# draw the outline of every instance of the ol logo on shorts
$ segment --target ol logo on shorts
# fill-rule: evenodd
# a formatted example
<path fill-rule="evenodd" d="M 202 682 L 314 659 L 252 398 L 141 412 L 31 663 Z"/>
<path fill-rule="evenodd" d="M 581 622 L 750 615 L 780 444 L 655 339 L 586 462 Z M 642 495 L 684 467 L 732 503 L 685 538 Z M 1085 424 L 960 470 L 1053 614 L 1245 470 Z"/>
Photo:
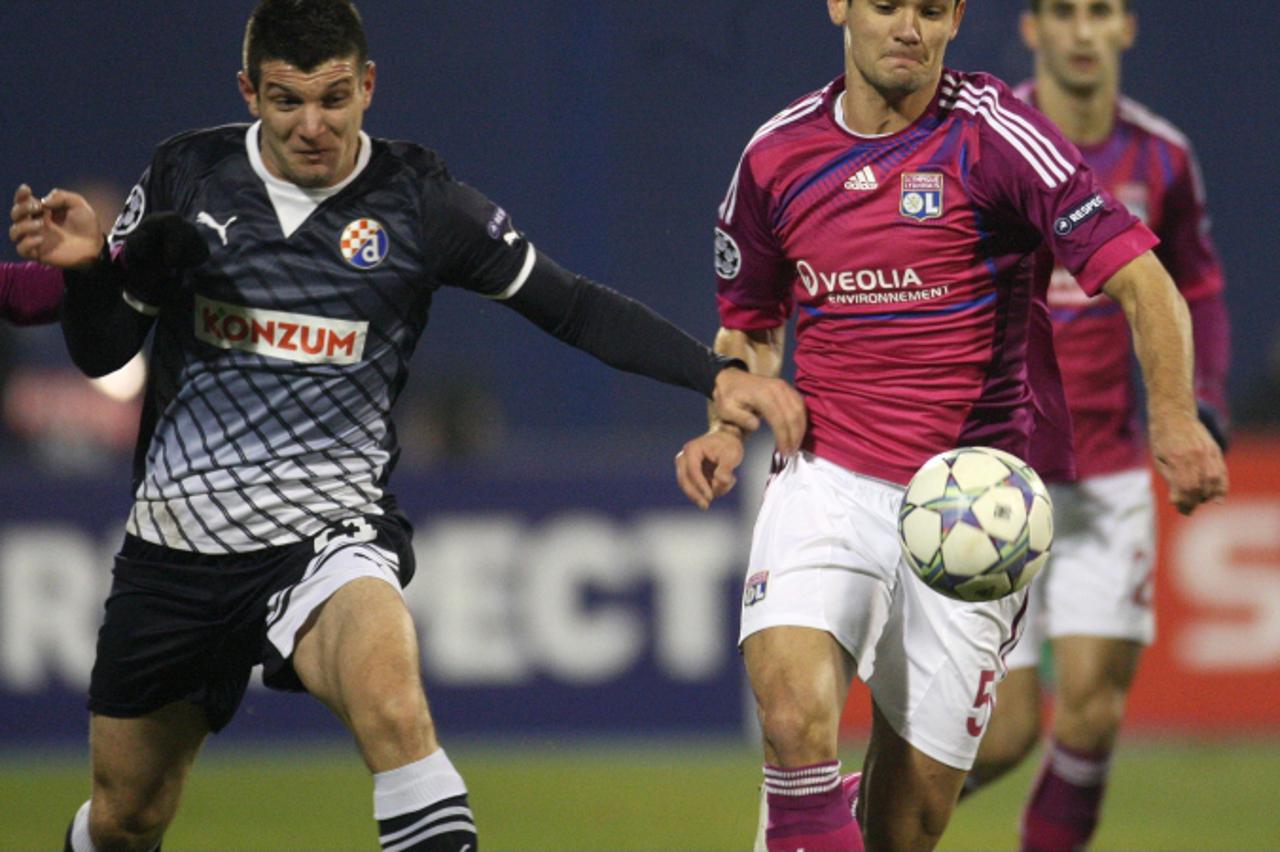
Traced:
<path fill-rule="evenodd" d="M 340 241 L 340 250 L 344 259 L 353 266 L 366 270 L 376 267 L 385 259 L 389 250 L 389 237 L 383 227 L 377 220 L 362 218 L 351 222 L 343 229 Z"/>
<path fill-rule="evenodd" d="M 749 607 L 766 597 L 769 571 L 755 572 L 746 581 L 744 586 L 743 607 Z"/>

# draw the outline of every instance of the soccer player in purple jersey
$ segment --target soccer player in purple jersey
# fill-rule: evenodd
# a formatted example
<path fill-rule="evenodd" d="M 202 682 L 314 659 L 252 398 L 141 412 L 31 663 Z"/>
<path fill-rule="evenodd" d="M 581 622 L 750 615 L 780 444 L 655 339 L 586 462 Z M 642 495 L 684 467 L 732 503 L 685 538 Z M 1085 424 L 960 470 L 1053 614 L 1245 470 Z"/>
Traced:
<path fill-rule="evenodd" d="M 1226 493 L 1226 473 L 1219 448 L 1196 416 L 1192 347 L 1186 304 L 1153 252 L 1156 236 L 1107 192 L 1061 133 L 993 76 L 945 69 L 942 55 L 962 22 L 965 0 L 827 0 L 829 15 L 844 35 L 844 75 L 776 114 L 748 142 L 719 211 L 715 263 L 721 324 L 715 348 L 742 358 L 761 374 L 780 373 L 786 321 L 796 314 L 796 384 L 808 404 L 809 426 L 800 454 L 778 459 L 754 531 L 742 607 L 741 646 L 762 725 L 765 755 L 763 848 L 771 851 L 932 850 L 944 831 L 989 719 L 994 690 L 1005 672 L 1002 656 L 1017 642 L 1025 592 L 981 604 L 955 601 L 929 590 L 900 559 L 895 520 L 905 483 L 926 458 L 955 446 L 988 444 L 1031 460 L 1048 476 L 1072 475 L 1071 441 L 1042 438 L 1070 433 L 1044 299 L 1054 255 L 1090 294 L 1104 293 L 1119 303 L 1131 326 L 1148 393 L 1151 451 L 1182 512 Z M 677 478 L 700 507 L 730 488 L 744 449 L 739 431 L 711 417 L 711 428 L 677 455 Z M 842 777 L 837 757 L 838 720 L 853 676 L 867 682 L 873 699 L 872 733 L 862 773 Z"/>
<path fill-rule="evenodd" d="M 1131 380 L 1129 335 L 1120 305 L 1104 297 L 1085 293 L 1067 268 L 1055 266 L 1048 295 L 1057 354 L 1073 424 L 1079 481 L 1051 484 L 1057 519 L 1053 556 L 1030 590 L 1024 635 L 1006 660 L 1009 673 L 997 690 L 996 708 L 966 784 L 969 792 L 1014 768 L 1042 736 L 1039 656 L 1046 640 L 1050 641 L 1055 682 L 1051 738 L 1022 821 L 1022 849 L 1048 852 L 1082 849 L 1094 833 L 1128 693 L 1144 646 L 1153 641 L 1154 507 L 1135 389 Z M 1119 93 L 1121 57 L 1134 41 L 1137 20 L 1125 0 L 1033 0 L 1021 20 L 1022 37 L 1035 56 L 1035 77 L 1014 91 L 1043 112 L 1073 141 L 1104 187 L 1150 227 L 1162 241 L 1155 251 L 1188 303 L 1195 346 L 1195 391 L 1202 419 L 1223 443 L 1228 335 L 1222 273 L 1210 238 L 1200 174 L 1188 140 L 1170 124 Z"/>
<path fill-rule="evenodd" d="M 62 275 L 59 270 L 36 263 L 0 263 L 0 318 L 20 326 L 46 324 L 57 320 L 63 293 Z"/>
<path fill-rule="evenodd" d="M 409 526 L 387 486 L 398 452 L 391 414 L 436 289 L 454 285 L 507 305 L 549 333 L 613 366 L 697 390 L 713 399 L 717 413 L 749 429 L 768 419 L 782 448 L 796 448 L 805 428 L 803 400 L 781 379 L 754 376 L 627 297 L 565 270 L 537 250 L 501 207 L 452 177 L 435 153 L 411 143 L 372 138 L 361 129 L 376 84 L 359 15 L 347 0 L 261 0 L 248 20 L 239 86 L 254 122 L 183 133 L 161 144 L 105 242 L 85 199 L 61 189 L 36 200 L 24 186 L 14 198 L 11 234 L 22 256 L 66 269 L 63 332 L 76 365 L 97 376 L 129 360 L 150 337 L 152 358 L 134 473 L 134 503 L 116 561 L 90 685 L 92 792 L 67 829 L 67 850 L 155 850 L 177 809 L 185 779 L 206 737 L 231 721 L 257 662 L 269 688 L 311 692 L 350 729 L 373 780 L 373 809 L 382 848 L 399 852 L 476 852 L 478 841 L 465 784 L 441 747 L 423 689 L 416 636 L 401 590 L 415 570 Z"/>

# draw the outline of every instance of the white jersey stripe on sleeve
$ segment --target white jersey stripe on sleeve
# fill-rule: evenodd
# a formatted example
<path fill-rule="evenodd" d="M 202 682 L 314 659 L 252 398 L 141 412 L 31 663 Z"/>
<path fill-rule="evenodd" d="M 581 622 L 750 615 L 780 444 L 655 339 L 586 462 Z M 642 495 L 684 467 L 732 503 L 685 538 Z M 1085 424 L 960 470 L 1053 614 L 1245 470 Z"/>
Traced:
<path fill-rule="evenodd" d="M 527 247 L 526 255 L 521 269 L 516 278 L 501 293 L 485 296 L 496 301 L 503 301 L 512 297 L 521 289 L 528 279 L 536 259 L 536 253 L 531 242 Z"/>
<path fill-rule="evenodd" d="M 158 316 L 159 312 L 159 308 L 150 305 L 136 298 L 126 291 L 122 291 L 122 299 L 128 306 L 137 312 L 150 317 Z"/>
<path fill-rule="evenodd" d="M 985 118 L 991 127 L 1011 145 L 1030 165 L 1048 188 L 1052 189 L 1058 186 L 1059 181 L 1042 166 L 1042 161 L 1031 153 L 1022 143 L 1019 138 L 993 118 L 985 105 L 976 106 L 963 100 L 942 104 L 948 108 L 961 109 L 972 114 Z"/>
<path fill-rule="evenodd" d="M 745 147 L 736 167 L 726 196 L 719 208 L 719 216 L 726 224 L 731 223 L 735 209 L 741 168 L 747 153 L 756 142 L 776 129 L 799 119 L 821 106 L 826 93 L 826 89 L 789 107 L 776 115 L 760 127 L 752 136 Z"/>
<path fill-rule="evenodd" d="M 1030 122 L 1016 112 L 1008 109 L 1001 105 L 998 91 L 991 86 L 977 87 L 970 83 L 966 83 L 964 87 L 967 91 L 976 93 L 980 98 L 985 97 L 990 99 L 994 104 L 996 111 L 1004 118 L 1024 130 L 1036 144 L 1046 150 L 1051 158 L 1069 174 L 1074 171 L 1073 165 L 1045 135 Z"/>
<path fill-rule="evenodd" d="M 1014 114 L 1000 107 L 993 90 L 990 96 L 975 96 L 972 87 L 963 86 L 958 89 L 943 88 L 943 95 L 952 98 L 942 104 L 948 108 L 958 108 L 985 119 L 991 127 L 1022 155 L 1049 188 L 1054 189 L 1074 172 L 1075 168 L 1060 155 L 1051 143 L 1030 125 Z"/>

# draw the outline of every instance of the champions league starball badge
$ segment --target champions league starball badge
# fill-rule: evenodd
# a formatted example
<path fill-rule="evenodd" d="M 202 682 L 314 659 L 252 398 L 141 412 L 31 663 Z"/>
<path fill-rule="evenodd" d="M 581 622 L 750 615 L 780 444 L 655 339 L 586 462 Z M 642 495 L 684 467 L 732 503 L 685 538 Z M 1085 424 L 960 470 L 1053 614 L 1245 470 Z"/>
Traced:
<path fill-rule="evenodd" d="M 340 250 L 344 259 L 353 266 L 366 270 L 376 267 L 384 260 L 389 251 L 389 237 L 381 224 L 374 219 L 359 219 L 351 222 L 343 229 L 340 241 Z"/>
<path fill-rule="evenodd" d="M 114 223 L 109 236 L 114 242 L 130 233 L 138 226 L 146 210 L 146 195 L 141 185 L 135 185 L 129 194 L 123 208 Z"/>
<path fill-rule="evenodd" d="M 732 237 L 720 228 L 715 228 L 715 271 L 720 278 L 730 280 L 736 277 L 741 269 L 742 258 L 740 249 Z"/>

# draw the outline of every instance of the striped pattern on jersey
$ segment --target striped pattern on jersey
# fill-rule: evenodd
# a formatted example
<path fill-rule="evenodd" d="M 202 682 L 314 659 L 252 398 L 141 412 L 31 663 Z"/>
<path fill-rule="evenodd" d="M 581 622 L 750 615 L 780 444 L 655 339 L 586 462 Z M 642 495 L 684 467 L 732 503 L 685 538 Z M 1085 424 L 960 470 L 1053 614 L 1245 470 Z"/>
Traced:
<path fill-rule="evenodd" d="M 737 203 L 739 180 L 743 163 L 752 147 L 760 140 L 778 129 L 803 118 L 822 106 L 831 86 L 803 98 L 787 107 L 758 128 L 746 145 L 737 165 L 725 198 L 719 208 L 719 216 L 725 223 L 732 223 Z"/>
<path fill-rule="evenodd" d="M 1172 124 L 1127 96 L 1117 99 L 1114 121 L 1107 137 L 1078 145 L 1078 151 L 1102 187 L 1144 222 L 1161 239 L 1154 252 L 1191 306 L 1221 300 L 1223 275 L 1211 237 L 1202 176 L 1188 138 Z M 1063 263 L 1055 265 L 1047 298 L 1054 332 L 1054 346 L 1061 368 L 1072 421 L 1080 477 L 1100 476 L 1146 465 L 1147 453 L 1141 419 L 1141 397 L 1133 382 L 1131 336 L 1122 310 L 1116 302 L 1101 295 L 1086 293 Z M 1196 387 L 1198 399 L 1218 401 L 1225 395 L 1226 329 L 1213 319 L 1214 313 L 1192 310 L 1196 342 Z M 1023 102 L 1036 105 L 1035 81 L 1026 81 L 1012 90 Z"/>
<path fill-rule="evenodd" d="M 1026 456 L 1041 429 L 1070 435 L 1061 386 L 1047 351 L 1048 318 L 1044 300 L 1051 250 L 1096 289 L 1106 276 L 1092 259 L 1135 255 L 1150 246 L 1151 237 L 1117 201 L 1105 194 L 1058 131 L 990 74 L 943 72 L 934 100 L 910 123 L 893 133 L 863 137 L 840 122 L 843 76 L 774 117 L 749 142 L 717 223 L 717 301 L 723 327 L 746 330 L 775 328 L 795 317 L 795 381 L 810 414 L 804 448 L 851 471 L 903 484 L 927 458 L 949 447 L 983 443 Z M 1053 475 L 1068 476 L 1072 466 L 1069 441 L 1038 441 L 1052 450 L 1032 462 Z"/>
<path fill-rule="evenodd" d="M 400 321 L 370 323 L 360 360 L 353 363 L 287 361 L 279 357 L 295 346 L 300 357 L 338 358 L 346 353 L 322 323 L 336 312 L 322 293 L 348 290 L 315 270 L 311 279 L 299 275 L 291 284 L 296 293 L 278 319 L 257 322 L 245 308 L 220 300 L 218 309 L 199 301 L 185 323 L 194 325 L 195 341 L 166 322 L 158 332 L 152 362 L 159 382 L 172 383 L 172 393 L 155 424 L 128 524 L 129 533 L 166 546 L 201 552 L 236 552 L 280 545 L 315 535 L 339 517 L 381 513 L 382 483 L 392 450 L 390 413 L 395 385 L 402 383 L 410 341 L 422 330 L 419 324 Z M 285 261 L 277 267 L 253 262 L 235 270 L 237 284 L 265 294 L 272 291 L 272 274 L 291 265 Z M 231 348 L 206 351 L 208 338 L 238 338 L 244 329 L 245 340 L 271 341 L 279 351 L 271 354 Z M 375 286 L 373 296 L 394 304 L 389 294 L 379 294 Z M 341 313 L 356 313 L 352 304 Z"/>
<path fill-rule="evenodd" d="M 1049 189 L 1055 189 L 1066 181 L 1075 171 L 1075 165 L 1060 152 L 1055 144 L 1027 120 L 1001 105 L 999 93 L 992 85 L 976 85 L 972 80 L 965 80 L 952 73 L 943 75 L 940 104 L 943 108 L 961 110 L 982 118 L 1023 157 Z"/>
<path fill-rule="evenodd" d="M 474 190 L 451 181 L 430 152 L 402 143 L 375 142 L 373 157 L 356 179 L 320 204 L 286 237 L 275 207 L 246 153 L 243 126 L 200 132 L 163 144 L 140 185 L 141 212 L 171 209 L 195 224 L 210 246 L 210 260 L 183 278 L 180 297 L 157 316 L 150 375 L 135 468 L 135 502 L 126 528 L 142 539 L 168 547 L 205 553 L 243 552 L 297 542 L 351 517 L 382 514 L 388 498 L 385 485 L 399 453 L 390 411 L 406 380 L 409 359 L 425 327 L 433 291 L 448 282 L 497 299 L 517 289 L 531 264 L 532 248 L 512 230 L 506 214 Z"/>

